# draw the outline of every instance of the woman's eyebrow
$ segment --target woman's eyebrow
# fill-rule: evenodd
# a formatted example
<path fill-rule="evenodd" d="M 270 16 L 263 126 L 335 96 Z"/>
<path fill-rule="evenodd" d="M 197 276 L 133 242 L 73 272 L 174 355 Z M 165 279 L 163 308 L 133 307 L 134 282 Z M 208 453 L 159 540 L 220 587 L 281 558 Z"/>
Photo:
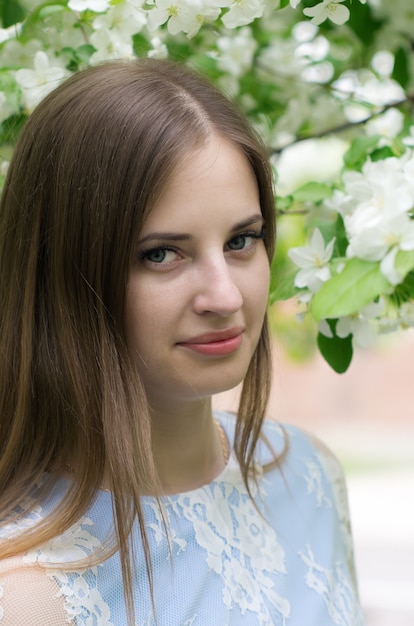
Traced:
<path fill-rule="evenodd" d="M 150 234 L 138 240 L 138 246 L 149 241 L 157 241 L 161 240 L 166 241 L 183 241 L 192 239 L 192 235 L 184 233 L 182 234 L 163 232 L 155 232 Z"/>
<path fill-rule="evenodd" d="M 253 216 L 235 224 L 231 229 L 231 232 L 239 231 L 240 230 L 248 227 L 259 222 L 263 223 L 264 221 L 263 215 L 261 213 L 253 215 Z"/>

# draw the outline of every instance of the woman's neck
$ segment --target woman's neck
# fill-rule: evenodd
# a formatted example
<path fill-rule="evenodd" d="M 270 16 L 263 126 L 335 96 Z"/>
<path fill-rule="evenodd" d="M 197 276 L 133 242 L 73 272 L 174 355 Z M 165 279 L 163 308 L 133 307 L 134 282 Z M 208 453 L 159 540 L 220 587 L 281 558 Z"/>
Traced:
<path fill-rule="evenodd" d="M 179 407 L 158 409 L 152 411 L 152 440 L 154 459 L 158 471 L 162 489 L 165 494 L 179 493 L 195 489 L 209 483 L 223 470 L 228 458 L 228 444 L 212 414 L 211 401 L 209 399 L 188 403 Z"/>

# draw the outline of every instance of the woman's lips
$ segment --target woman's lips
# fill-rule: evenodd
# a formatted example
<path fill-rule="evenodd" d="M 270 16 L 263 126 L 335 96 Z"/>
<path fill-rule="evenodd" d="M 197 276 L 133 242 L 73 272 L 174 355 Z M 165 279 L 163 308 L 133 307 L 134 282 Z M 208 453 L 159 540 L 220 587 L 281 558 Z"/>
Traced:
<path fill-rule="evenodd" d="M 179 342 L 178 345 L 204 355 L 213 356 L 226 356 L 237 350 L 241 343 L 243 338 L 243 328 L 235 328 L 222 331 L 207 333 L 191 338 L 183 342 Z"/>

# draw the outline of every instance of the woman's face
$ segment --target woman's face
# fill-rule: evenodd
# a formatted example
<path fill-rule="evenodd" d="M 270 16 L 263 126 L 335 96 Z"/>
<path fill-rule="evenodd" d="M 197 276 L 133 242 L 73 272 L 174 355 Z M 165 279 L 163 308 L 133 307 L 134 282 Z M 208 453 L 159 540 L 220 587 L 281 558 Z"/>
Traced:
<path fill-rule="evenodd" d="M 232 388 L 243 379 L 258 342 L 266 309 L 269 281 L 269 264 L 263 240 L 263 222 L 256 179 L 246 158 L 239 148 L 226 140 L 215 137 L 203 147 L 189 154 L 149 214 L 140 234 L 128 280 L 126 299 L 126 330 L 129 347 L 136 358 L 149 399 L 157 402 L 171 402 L 202 398 Z"/>

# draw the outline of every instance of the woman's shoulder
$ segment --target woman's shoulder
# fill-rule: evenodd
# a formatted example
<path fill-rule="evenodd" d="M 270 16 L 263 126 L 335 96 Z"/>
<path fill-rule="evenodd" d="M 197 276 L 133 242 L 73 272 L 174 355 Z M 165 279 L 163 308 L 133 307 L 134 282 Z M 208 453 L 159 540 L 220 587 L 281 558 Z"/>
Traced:
<path fill-rule="evenodd" d="M 288 491 L 294 500 L 301 503 L 301 509 L 305 517 L 318 519 L 320 524 L 323 519 L 329 527 L 337 526 L 349 563 L 350 569 L 353 573 L 352 540 L 346 479 L 342 465 L 331 449 L 320 439 L 315 435 L 295 425 L 286 424 L 282 425 L 268 420 L 264 425 L 263 433 L 271 447 L 276 446 L 276 453 L 280 448 L 281 431 L 285 437 L 286 445 L 284 453 L 280 456 L 280 460 L 265 477 L 269 484 L 279 485 L 282 480 L 288 487 Z M 267 452 L 267 459 L 271 456 L 271 452 Z"/>
<path fill-rule="evenodd" d="M 348 509 L 345 474 L 342 465 L 332 450 L 316 435 L 295 425 L 278 423 L 267 419 L 262 428 L 263 440 L 258 449 L 261 465 L 272 464 L 272 459 L 277 461 L 276 466 L 280 473 L 292 484 L 300 483 L 306 487 L 306 493 L 315 492 L 321 500 L 323 492 L 326 499 L 332 499 L 340 517 L 345 515 L 344 511 Z"/>
<path fill-rule="evenodd" d="M 295 500 L 300 500 L 316 509 L 325 507 L 334 509 L 344 528 L 348 527 L 348 501 L 345 475 L 341 464 L 335 455 L 325 443 L 315 435 L 295 425 L 278 422 L 267 418 L 263 424 L 261 434 L 255 453 L 256 464 L 263 469 L 268 493 L 290 493 Z M 225 428 L 231 443 L 236 422 L 236 415 L 227 413 L 221 413 L 216 416 Z"/>
<path fill-rule="evenodd" d="M 270 444 L 276 453 L 284 452 L 289 462 L 296 461 L 303 462 L 306 458 L 310 459 L 312 458 L 317 460 L 325 466 L 329 466 L 331 470 L 342 471 L 341 466 L 337 458 L 331 449 L 316 435 L 310 431 L 293 424 L 277 422 L 273 420 L 268 419 L 263 423 L 262 434 L 262 438 Z"/>
<path fill-rule="evenodd" d="M 95 569 L 83 566 L 76 570 L 72 568 L 72 563 L 84 563 L 103 548 L 108 534 L 108 529 L 112 528 L 112 512 L 106 491 L 71 527 L 27 550 L 21 555 L 0 559 L 0 624 L 6 626 L 52 624 L 56 626 L 62 626 L 75 623 L 77 612 L 85 601 L 90 608 L 95 601 L 99 609 L 107 610 L 104 600 L 98 596 L 89 580 L 90 574 L 95 574 Z M 31 502 L 26 502 L 22 512 L 18 512 L 0 525 L 0 542 L 7 544 L 34 527 L 49 515 L 52 515 L 67 491 L 67 480 L 57 479 L 54 491 L 42 500 L 33 501 L 31 510 L 26 510 Z M 82 591 L 81 596 L 77 595 L 80 588 Z"/>
<path fill-rule="evenodd" d="M 263 423 L 260 437 L 256 451 L 256 461 L 261 465 L 271 464 L 276 459 L 280 459 L 279 467 L 283 467 L 284 462 L 289 468 L 293 465 L 306 465 L 312 462 L 318 462 L 330 476 L 343 474 L 341 466 L 335 455 L 324 442 L 314 434 L 292 424 L 280 422 L 272 419 L 266 419 Z M 215 416 L 222 423 L 232 445 L 234 440 L 234 432 L 237 418 L 235 414 L 230 412 L 216 412 Z"/>
<path fill-rule="evenodd" d="M 52 577 L 48 576 L 44 568 L 27 565 L 21 556 L 0 560 L 0 619 L 2 626 L 15 626 L 19 624 L 27 626 L 39 626 L 39 624 L 53 624 L 53 626 L 68 626 L 68 617 L 64 607 L 64 598 L 57 583 Z"/>

